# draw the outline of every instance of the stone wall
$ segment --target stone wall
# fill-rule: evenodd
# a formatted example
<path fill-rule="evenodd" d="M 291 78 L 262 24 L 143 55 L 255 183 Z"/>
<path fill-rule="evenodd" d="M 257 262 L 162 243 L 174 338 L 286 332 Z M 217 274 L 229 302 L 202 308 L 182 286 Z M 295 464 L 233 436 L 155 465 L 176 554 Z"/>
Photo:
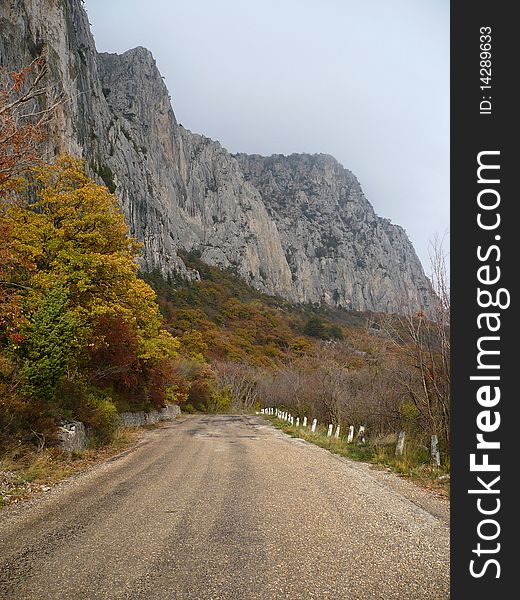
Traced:
<path fill-rule="evenodd" d="M 179 406 L 175 405 L 171 405 L 164 407 L 159 411 L 154 411 L 146 412 L 142 411 L 138 412 L 126 412 L 119 415 L 121 425 L 128 427 L 137 427 L 146 425 L 155 424 L 161 421 L 165 421 L 174 420 L 181 412 Z"/>
<path fill-rule="evenodd" d="M 170 405 L 158 410 L 146 412 L 142 411 L 138 412 L 127 412 L 119 414 L 119 421 L 121 426 L 130 427 L 136 427 L 153 424 L 163 421 L 170 421 L 175 419 L 181 412 L 179 405 Z M 84 424 L 78 421 L 63 422 L 59 428 L 58 435 L 61 442 L 62 449 L 68 452 L 81 452 L 87 447 L 89 439 L 87 430 Z"/>

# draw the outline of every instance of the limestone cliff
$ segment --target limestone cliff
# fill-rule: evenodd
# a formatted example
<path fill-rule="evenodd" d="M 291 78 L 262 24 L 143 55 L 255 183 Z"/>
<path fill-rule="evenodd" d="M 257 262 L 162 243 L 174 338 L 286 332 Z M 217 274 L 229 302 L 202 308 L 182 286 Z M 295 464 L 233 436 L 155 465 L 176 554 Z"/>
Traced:
<path fill-rule="evenodd" d="M 269 157 L 241 154 L 236 157 L 247 180 L 259 190 L 270 215 L 278 226 L 286 256 L 292 275 L 294 297 L 301 302 L 320 302 L 358 309 L 399 310 L 405 305 L 427 306 L 431 300 L 431 288 L 413 248 L 403 229 L 376 215 L 353 174 L 328 155 L 294 154 L 290 156 L 276 155 Z"/>
<path fill-rule="evenodd" d="M 141 263 L 144 270 L 160 269 L 164 273 L 176 271 L 190 278 L 198 276 L 186 268 L 176 250 L 199 250 L 203 261 L 233 270 L 256 288 L 298 302 L 323 302 L 348 308 L 388 311 L 401 310 L 407 305 L 427 307 L 433 300 L 431 288 L 405 231 L 375 214 L 354 176 L 331 157 L 323 155 L 261 156 L 231 155 L 219 143 L 188 131 L 177 123 L 166 87 L 149 50 L 138 47 L 121 55 L 97 53 L 81 0 L 11 0 L 0 3 L 0 64 L 10 69 L 21 67 L 43 51 L 49 63 L 49 87 L 65 92 L 68 99 L 59 109 L 48 150 L 50 156 L 65 151 L 85 157 L 92 173 L 115 191 L 133 234 L 145 244 Z"/>

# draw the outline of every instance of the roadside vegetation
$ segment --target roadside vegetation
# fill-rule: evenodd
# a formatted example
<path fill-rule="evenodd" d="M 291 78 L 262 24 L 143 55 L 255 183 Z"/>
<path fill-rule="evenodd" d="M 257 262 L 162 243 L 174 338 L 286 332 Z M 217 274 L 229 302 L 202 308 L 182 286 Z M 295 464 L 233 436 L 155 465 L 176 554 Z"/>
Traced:
<path fill-rule="evenodd" d="M 91 427 L 101 440 L 111 437 L 115 414 L 119 411 L 161 406 L 176 398 L 169 380 L 180 343 L 164 329 L 153 290 L 137 276 L 137 244 L 128 234 L 123 218 L 117 209 L 116 200 L 105 187 L 96 184 L 85 175 L 82 163 L 69 157 L 61 157 L 54 165 L 44 164 L 32 170 L 29 177 L 4 194 L 0 219 L 4 235 L 0 241 L 3 256 L 2 275 L 0 358 L 1 430 L 4 436 L 28 433 L 43 447 L 52 436 L 55 423 L 61 419 L 78 419 Z"/>
<path fill-rule="evenodd" d="M 35 495 L 49 492 L 52 486 L 62 480 L 79 473 L 131 447 L 143 435 L 143 428 L 130 428 L 118 427 L 115 431 L 110 443 L 101 446 L 93 444 L 82 452 L 66 453 L 54 446 L 39 448 L 33 445 L 12 440 L 9 446 L 3 448 L 0 454 L 0 508 L 20 501 Z"/>
<path fill-rule="evenodd" d="M 327 426 L 318 426 L 314 434 L 309 427 L 296 426 L 280 420 L 273 416 L 262 415 L 276 427 L 292 437 L 298 438 L 317 445 L 335 454 L 351 460 L 372 463 L 376 468 L 389 470 L 422 486 L 435 491 L 444 496 L 450 496 L 449 464 L 444 464 L 439 467 L 431 463 L 429 453 L 416 439 L 405 445 L 403 455 L 397 456 L 395 452 L 397 436 L 392 434 L 378 438 L 368 438 L 365 443 L 360 444 L 355 441 L 348 443 L 344 435 L 337 439 L 333 436 L 327 437 Z"/>

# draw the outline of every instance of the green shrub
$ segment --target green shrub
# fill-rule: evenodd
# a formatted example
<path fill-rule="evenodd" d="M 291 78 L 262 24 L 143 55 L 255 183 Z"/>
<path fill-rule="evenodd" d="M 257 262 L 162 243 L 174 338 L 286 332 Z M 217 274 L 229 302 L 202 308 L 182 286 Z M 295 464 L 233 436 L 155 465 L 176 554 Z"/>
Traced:
<path fill-rule="evenodd" d="M 26 340 L 20 347 L 18 351 L 22 359 L 22 365 L 19 373 L 23 383 L 23 390 L 29 397 L 49 401 L 54 399 L 57 386 L 67 367 L 73 359 L 75 350 L 77 346 L 76 339 L 77 326 L 74 318 L 68 310 L 68 293 L 61 287 L 57 287 L 42 296 L 40 303 L 24 333 Z"/>
<path fill-rule="evenodd" d="M 92 429 L 97 439 L 102 442 L 106 442 L 112 438 L 118 424 L 117 409 L 111 398 L 101 391 L 95 388 L 89 388 L 82 400 L 79 410 L 79 419 Z"/>
<path fill-rule="evenodd" d="M 215 412 L 219 413 L 224 412 L 228 412 L 231 406 L 232 399 L 231 392 L 230 388 L 227 386 L 223 388 L 218 388 L 212 391 L 210 405 L 209 403 L 208 410 L 211 412 Z"/>

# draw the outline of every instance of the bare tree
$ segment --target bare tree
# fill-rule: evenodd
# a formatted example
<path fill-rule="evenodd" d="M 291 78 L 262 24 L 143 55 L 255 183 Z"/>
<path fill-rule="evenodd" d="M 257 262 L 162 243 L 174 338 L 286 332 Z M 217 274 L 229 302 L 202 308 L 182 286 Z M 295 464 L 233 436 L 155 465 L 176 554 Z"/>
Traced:
<path fill-rule="evenodd" d="M 64 101 L 64 97 L 53 93 L 48 87 L 46 82 L 48 70 L 45 58 L 41 56 L 34 60 L 26 67 L 18 71 L 9 72 L 5 69 L 0 69 L 0 186 L 12 178 L 23 173 L 41 159 L 41 145 L 47 134 L 47 127 L 54 115 L 56 107 Z"/>
<path fill-rule="evenodd" d="M 413 403 L 431 434 L 437 435 L 449 446 L 450 434 L 450 382 L 451 355 L 450 340 L 450 305 L 449 288 L 446 263 L 446 254 L 443 249 L 442 242 L 437 239 L 432 243 L 431 261 L 432 271 L 432 284 L 437 295 L 438 301 L 430 313 L 426 315 L 423 311 L 409 312 L 404 315 L 389 315 L 380 320 L 383 329 L 399 352 L 403 359 L 395 364 L 395 381 L 404 391 L 406 397 Z"/>
<path fill-rule="evenodd" d="M 235 408 L 249 409 L 253 408 L 258 399 L 257 392 L 258 380 L 259 374 L 256 368 L 246 364 L 229 362 L 223 362 L 214 364 L 214 368 L 216 372 L 221 386 L 230 390 L 232 402 Z"/>

